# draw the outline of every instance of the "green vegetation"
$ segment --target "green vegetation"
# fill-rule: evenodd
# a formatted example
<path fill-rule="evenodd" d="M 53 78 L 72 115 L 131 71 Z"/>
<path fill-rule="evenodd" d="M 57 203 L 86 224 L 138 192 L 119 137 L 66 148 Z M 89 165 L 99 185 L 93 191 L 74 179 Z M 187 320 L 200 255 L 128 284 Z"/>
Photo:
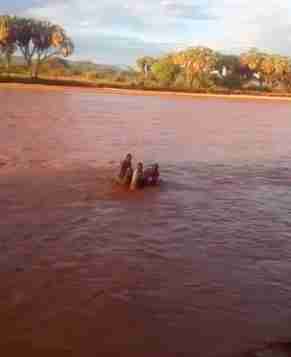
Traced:
<path fill-rule="evenodd" d="M 166 57 L 162 57 L 154 59 L 150 58 L 150 62 L 147 66 L 147 71 L 141 70 L 139 75 L 145 79 L 145 85 L 150 78 L 153 85 L 157 86 L 196 91 L 216 91 L 231 90 L 242 91 L 250 89 L 258 91 L 277 92 L 290 92 L 291 88 L 291 58 L 279 55 L 263 53 L 255 49 L 239 55 L 226 55 L 205 47 L 192 47 L 183 51 L 170 53 Z M 138 68 L 144 68 L 142 64 L 146 63 L 147 56 L 137 60 Z"/>
<path fill-rule="evenodd" d="M 7 81 L 17 81 L 41 77 L 42 80 L 53 81 L 59 80 L 68 83 L 80 83 L 102 87 L 125 88 L 178 91 L 228 93 L 232 92 L 243 93 L 250 90 L 258 92 L 280 93 L 291 91 L 291 58 L 279 55 L 264 53 L 254 49 L 239 55 L 231 55 L 223 54 L 206 47 L 194 47 L 155 58 L 146 56 L 137 59 L 135 68 L 127 68 L 123 69 L 116 66 L 100 65 L 89 62 L 75 62 L 65 59 L 73 53 L 74 47 L 73 43 L 62 27 L 49 22 L 32 19 L 6 16 L 0 16 L 0 79 Z"/>
<path fill-rule="evenodd" d="M 155 79 L 160 83 L 165 86 L 169 86 L 174 83 L 177 77 L 180 72 L 180 66 L 174 63 L 173 62 L 170 57 L 169 58 L 165 58 L 155 62 L 151 67 L 151 71 Z"/>
<path fill-rule="evenodd" d="M 6 68 L 9 72 L 13 53 L 14 54 L 17 50 L 22 54 L 27 68 L 30 72 L 31 76 L 37 78 L 38 76 L 40 66 L 54 56 L 60 56 L 67 57 L 72 54 L 74 47 L 72 40 L 67 36 L 64 30 L 61 26 L 53 24 L 47 21 L 43 21 L 27 18 L 4 16 L 0 16 L 0 51 L 6 63 Z"/>

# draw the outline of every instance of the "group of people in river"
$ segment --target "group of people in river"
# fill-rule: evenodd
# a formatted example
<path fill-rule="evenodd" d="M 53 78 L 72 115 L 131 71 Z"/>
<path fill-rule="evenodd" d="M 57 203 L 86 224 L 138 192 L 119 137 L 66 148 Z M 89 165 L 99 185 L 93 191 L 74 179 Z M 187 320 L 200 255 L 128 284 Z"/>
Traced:
<path fill-rule="evenodd" d="M 117 182 L 123 186 L 128 187 L 132 190 L 141 189 L 147 186 L 154 186 L 159 184 L 159 179 L 160 175 L 159 170 L 159 165 L 156 163 L 145 169 L 142 162 L 138 162 L 136 167 L 137 168 L 133 169 L 132 162 L 132 156 L 129 152 L 121 163 L 120 169 L 119 173 L 117 177 Z"/>

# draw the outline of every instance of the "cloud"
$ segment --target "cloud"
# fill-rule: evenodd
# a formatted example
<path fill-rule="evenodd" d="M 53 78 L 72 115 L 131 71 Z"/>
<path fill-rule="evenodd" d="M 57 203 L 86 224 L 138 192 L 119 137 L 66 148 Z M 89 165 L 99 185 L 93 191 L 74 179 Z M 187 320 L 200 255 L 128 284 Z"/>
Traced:
<path fill-rule="evenodd" d="M 152 55 L 157 55 L 176 47 L 179 41 L 179 33 L 188 30 L 188 26 L 184 19 L 201 20 L 207 16 L 198 5 L 194 6 L 183 2 L 179 3 L 151 0 L 144 2 L 137 2 L 133 0 L 110 0 L 94 2 L 90 0 L 64 0 L 56 2 L 52 1 L 44 3 L 38 7 L 31 7 L 24 12 L 25 15 L 50 19 L 63 25 L 74 39 L 76 46 L 76 52 L 78 56 L 85 55 L 93 59 L 95 54 L 96 61 L 105 58 L 113 63 L 120 61 L 127 63 L 133 63 L 137 57 L 147 54 Z"/>
<path fill-rule="evenodd" d="M 287 54 L 291 54 L 291 3 L 286 0 L 151 0 L 144 1 L 127 0 L 22 0 L 21 12 L 25 15 L 46 18 L 54 22 L 62 24 L 75 41 L 77 56 L 116 64 L 133 63 L 137 57 L 145 54 L 157 55 L 176 48 L 181 48 L 192 45 L 203 45 L 228 52 L 238 52 L 254 47 Z"/>
<path fill-rule="evenodd" d="M 147 55 L 158 56 L 162 53 L 166 53 L 173 48 L 173 44 L 149 42 L 143 41 L 142 39 L 138 39 L 100 33 L 96 33 L 91 36 L 85 36 L 77 35 L 74 40 L 80 45 L 76 48 L 75 57 L 79 59 L 84 58 L 100 63 L 108 63 L 120 65 L 121 64 L 133 64 L 138 57 Z"/>
<path fill-rule="evenodd" d="M 220 35 L 216 43 L 220 46 L 226 49 L 243 50 L 252 47 L 257 47 L 268 51 L 289 52 L 291 55 L 291 44 L 290 40 L 291 30 L 291 3 L 284 0 L 255 0 L 251 1 L 247 0 L 236 0 L 235 2 L 231 0 L 216 0 L 212 2 L 212 10 L 218 20 L 215 25 L 216 29 L 216 33 Z M 215 33 L 214 28 L 210 29 Z"/>
<path fill-rule="evenodd" d="M 4 0 L 0 0 L 0 14 L 15 14 L 19 13 L 27 8 L 31 7 L 36 6 L 39 4 L 39 0 L 23 0 L 25 1 L 17 0 L 8 0 L 10 1 Z"/>
<path fill-rule="evenodd" d="M 211 18 L 210 14 L 208 13 L 207 12 L 207 7 L 200 4 L 187 3 L 185 2 L 180 3 L 174 0 L 165 0 L 160 4 L 164 7 L 165 12 L 168 16 L 175 17 L 181 19 L 198 20 L 196 21 L 206 20 L 210 20 Z"/>

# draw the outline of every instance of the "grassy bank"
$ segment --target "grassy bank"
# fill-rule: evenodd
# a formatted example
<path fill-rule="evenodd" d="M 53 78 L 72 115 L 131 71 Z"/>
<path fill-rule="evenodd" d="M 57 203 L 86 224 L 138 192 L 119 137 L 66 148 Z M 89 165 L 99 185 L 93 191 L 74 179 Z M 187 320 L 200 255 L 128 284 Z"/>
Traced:
<path fill-rule="evenodd" d="M 193 90 L 188 89 L 171 88 L 159 86 L 146 86 L 139 84 L 127 82 L 120 83 L 111 81 L 93 81 L 75 78 L 63 78 L 65 77 L 58 78 L 42 77 L 37 79 L 33 79 L 27 76 L 19 76 L 15 75 L 11 76 L 4 75 L 0 75 L 0 83 L 7 84 L 33 85 L 50 86 L 68 87 L 89 88 L 96 89 L 117 90 L 121 92 L 128 92 L 128 91 L 140 94 L 173 94 L 189 96 L 206 96 L 246 98 L 265 98 L 263 99 L 271 98 L 291 100 L 291 93 L 285 92 L 269 92 L 258 90 L 245 90 L 247 89 L 234 90 L 222 88 L 216 88 Z"/>

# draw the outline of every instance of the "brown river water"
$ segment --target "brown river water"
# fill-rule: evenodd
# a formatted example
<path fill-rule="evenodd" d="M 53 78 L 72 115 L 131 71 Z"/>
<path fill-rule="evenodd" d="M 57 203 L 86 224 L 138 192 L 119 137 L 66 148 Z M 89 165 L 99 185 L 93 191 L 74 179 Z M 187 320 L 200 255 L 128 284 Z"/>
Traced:
<path fill-rule="evenodd" d="M 277 101 L 235 100 L 124 95 L 73 89 L 9 88 L 3 86 L 0 90 L 0 294 L 0 349 L 3 356 L 39 356 L 210 357 L 242 356 L 246 352 L 267 342 L 291 339 L 291 103 Z M 111 177 L 117 172 L 120 159 L 128 152 L 132 152 L 136 161 L 141 159 L 146 164 L 159 161 L 164 182 L 161 187 L 133 193 L 123 191 L 112 184 Z"/>

